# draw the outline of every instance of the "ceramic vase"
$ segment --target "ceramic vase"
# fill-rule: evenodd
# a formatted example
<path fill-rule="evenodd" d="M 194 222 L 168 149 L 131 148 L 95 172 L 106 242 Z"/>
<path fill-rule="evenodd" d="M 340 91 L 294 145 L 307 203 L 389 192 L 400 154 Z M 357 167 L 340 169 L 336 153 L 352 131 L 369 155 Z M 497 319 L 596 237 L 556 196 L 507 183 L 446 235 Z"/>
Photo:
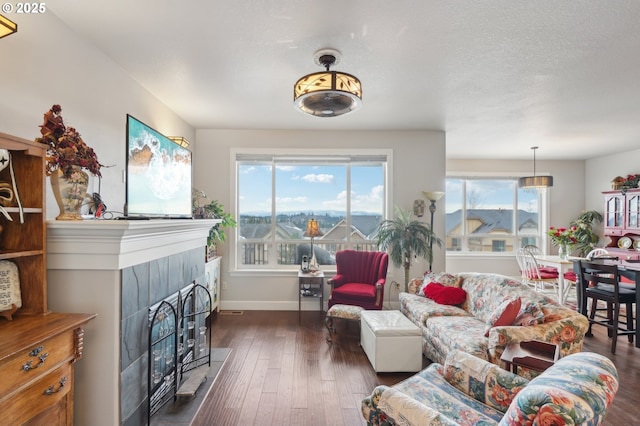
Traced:
<path fill-rule="evenodd" d="M 73 166 L 72 173 L 68 178 L 64 177 L 62 171 L 58 169 L 50 175 L 51 186 L 56 200 L 61 213 L 56 217 L 56 220 L 82 220 L 80 209 L 87 193 L 89 177 L 79 166 Z"/>

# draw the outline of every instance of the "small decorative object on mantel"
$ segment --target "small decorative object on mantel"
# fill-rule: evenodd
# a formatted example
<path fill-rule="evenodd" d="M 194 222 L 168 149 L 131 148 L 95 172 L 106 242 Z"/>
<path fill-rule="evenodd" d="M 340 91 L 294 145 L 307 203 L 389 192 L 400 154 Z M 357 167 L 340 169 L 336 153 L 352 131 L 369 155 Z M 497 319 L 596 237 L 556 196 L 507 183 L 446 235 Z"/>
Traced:
<path fill-rule="evenodd" d="M 18 269 L 15 263 L 7 260 L 0 260 L 0 316 L 4 317 L 10 320 L 17 309 L 22 306 L 20 283 Z"/>
<path fill-rule="evenodd" d="M 612 189 L 617 190 L 621 190 L 623 194 L 629 189 L 639 188 L 640 184 L 640 174 L 629 174 L 626 178 L 621 176 L 615 177 L 612 181 Z"/>
<path fill-rule="evenodd" d="M 95 176 L 101 177 L 100 169 L 102 165 L 98 160 L 94 150 L 87 145 L 74 127 L 65 127 L 61 113 L 61 105 L 54 105 L 44 115 L 44 123 L 40 126 L 42 137 L 36 138 L 36 142 L 42 143 L 48 146 L 47 155 L 46 173 L 51 179 L 51 183 L 55 198 L 60 209 L 60 214 L 55 219 L 60 220 L 82 220 L 80 209 L 85 198 L 88 185 L 88 174 L 81 169 L 86 169 Z"/>

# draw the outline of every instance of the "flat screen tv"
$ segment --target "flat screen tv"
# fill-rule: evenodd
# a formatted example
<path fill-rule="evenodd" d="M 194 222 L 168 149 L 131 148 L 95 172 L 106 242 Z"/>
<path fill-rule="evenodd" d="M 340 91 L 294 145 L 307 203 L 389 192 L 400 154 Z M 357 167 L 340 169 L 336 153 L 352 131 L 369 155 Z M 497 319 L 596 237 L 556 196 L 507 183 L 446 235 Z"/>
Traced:
<path fill-rule="evenodd" d="M 127 113 L 127 123 L 126 134 L 127 138 L 126 167 L 126 196 L 124 213 L 126 217 L 135 218 L 192 218 L 192 156 L 191 152 Z"/>

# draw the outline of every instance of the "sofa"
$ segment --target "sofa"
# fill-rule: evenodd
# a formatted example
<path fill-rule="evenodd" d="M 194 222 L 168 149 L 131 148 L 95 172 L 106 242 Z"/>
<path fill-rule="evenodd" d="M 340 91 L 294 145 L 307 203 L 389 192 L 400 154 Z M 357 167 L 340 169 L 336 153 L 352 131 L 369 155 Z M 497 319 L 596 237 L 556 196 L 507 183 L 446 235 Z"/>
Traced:
<path fill-rule="evenodd" d="M 449 274 L 445 273 L 427 273 L 423 278 L 411 280 L 408 291 L 399 294 L 400 311 L 422 330 L 422 353 L 433 362 L 443 363 L 450 350 L 459 350 L 499 365 L 501 355 L 507 345 L 529 340 L 539 340 L 559 345 L 561 357 L 581 351 L 588 326 L 588 319 L 576 311 L 559 304 L 515 279 L 498 274 L 472 273 Z M 455 305 L 438 303 L 424 295 L 425 289 L 433 283 L 464 290 L 462 303 Z M 517 300 L 521 304 L 517 318 L 506 326 L 494 322 L 506 305 Z M 528 377 L 534 373 L 522 368 L 522 374 Z"/>
<path fill-rule="evenodd" d="M 369 425 L 443 426 L 458 425 L 596 425 L 601 424 L 618 388 L 617 372 L 612 362 L 602 355 L 586 352 L 576 353 L 561 359 L 546 371 L 530 381 L 467 353 L 451 350 L 444 364 L 435 363 L 404 381 L 391 387 L 383 385 L 376 387 L 371 394 L 362 401 L 362 415 Z"/>

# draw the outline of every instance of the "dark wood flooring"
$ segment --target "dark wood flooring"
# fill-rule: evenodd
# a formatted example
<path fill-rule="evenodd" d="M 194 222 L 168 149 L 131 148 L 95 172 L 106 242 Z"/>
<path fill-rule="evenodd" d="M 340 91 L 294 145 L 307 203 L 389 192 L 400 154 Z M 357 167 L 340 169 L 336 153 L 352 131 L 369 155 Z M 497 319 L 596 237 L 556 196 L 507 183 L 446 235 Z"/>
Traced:
<path fill-rule="evenodd" d="M 241 315 L 216 314 L 213 320 L 212 346 L 232 348 L 232 352 L 194 421 L 193 426 L 226 425 L 333 425 L 365 425 L 360 410 L 360 402 L 378 384 L 392 385 L 412 375 L 408 373 L 375 374 L 359 344 L 359 328 L 353 323 L 337 320 L 338 336 L 331 345 L 325 339 L 328 333 L 318 312 L 304 312 L 299 324 L 298 312 L 266 311 L 246 311 Z M 605 421 L 605 425 L 625 425 L 640 424 L 640 405 L 638 387 L 640 380 L 640 351 L 627 341 L 626 337 L 619 338 L 616 356 L 609 353 L 610 343 L 602 327 L 594 327 L 594 337 L 587 337 L 583 350 L 600 353 L 611 358 L 617 366 L 620 378 L 620 388 Z"/>

